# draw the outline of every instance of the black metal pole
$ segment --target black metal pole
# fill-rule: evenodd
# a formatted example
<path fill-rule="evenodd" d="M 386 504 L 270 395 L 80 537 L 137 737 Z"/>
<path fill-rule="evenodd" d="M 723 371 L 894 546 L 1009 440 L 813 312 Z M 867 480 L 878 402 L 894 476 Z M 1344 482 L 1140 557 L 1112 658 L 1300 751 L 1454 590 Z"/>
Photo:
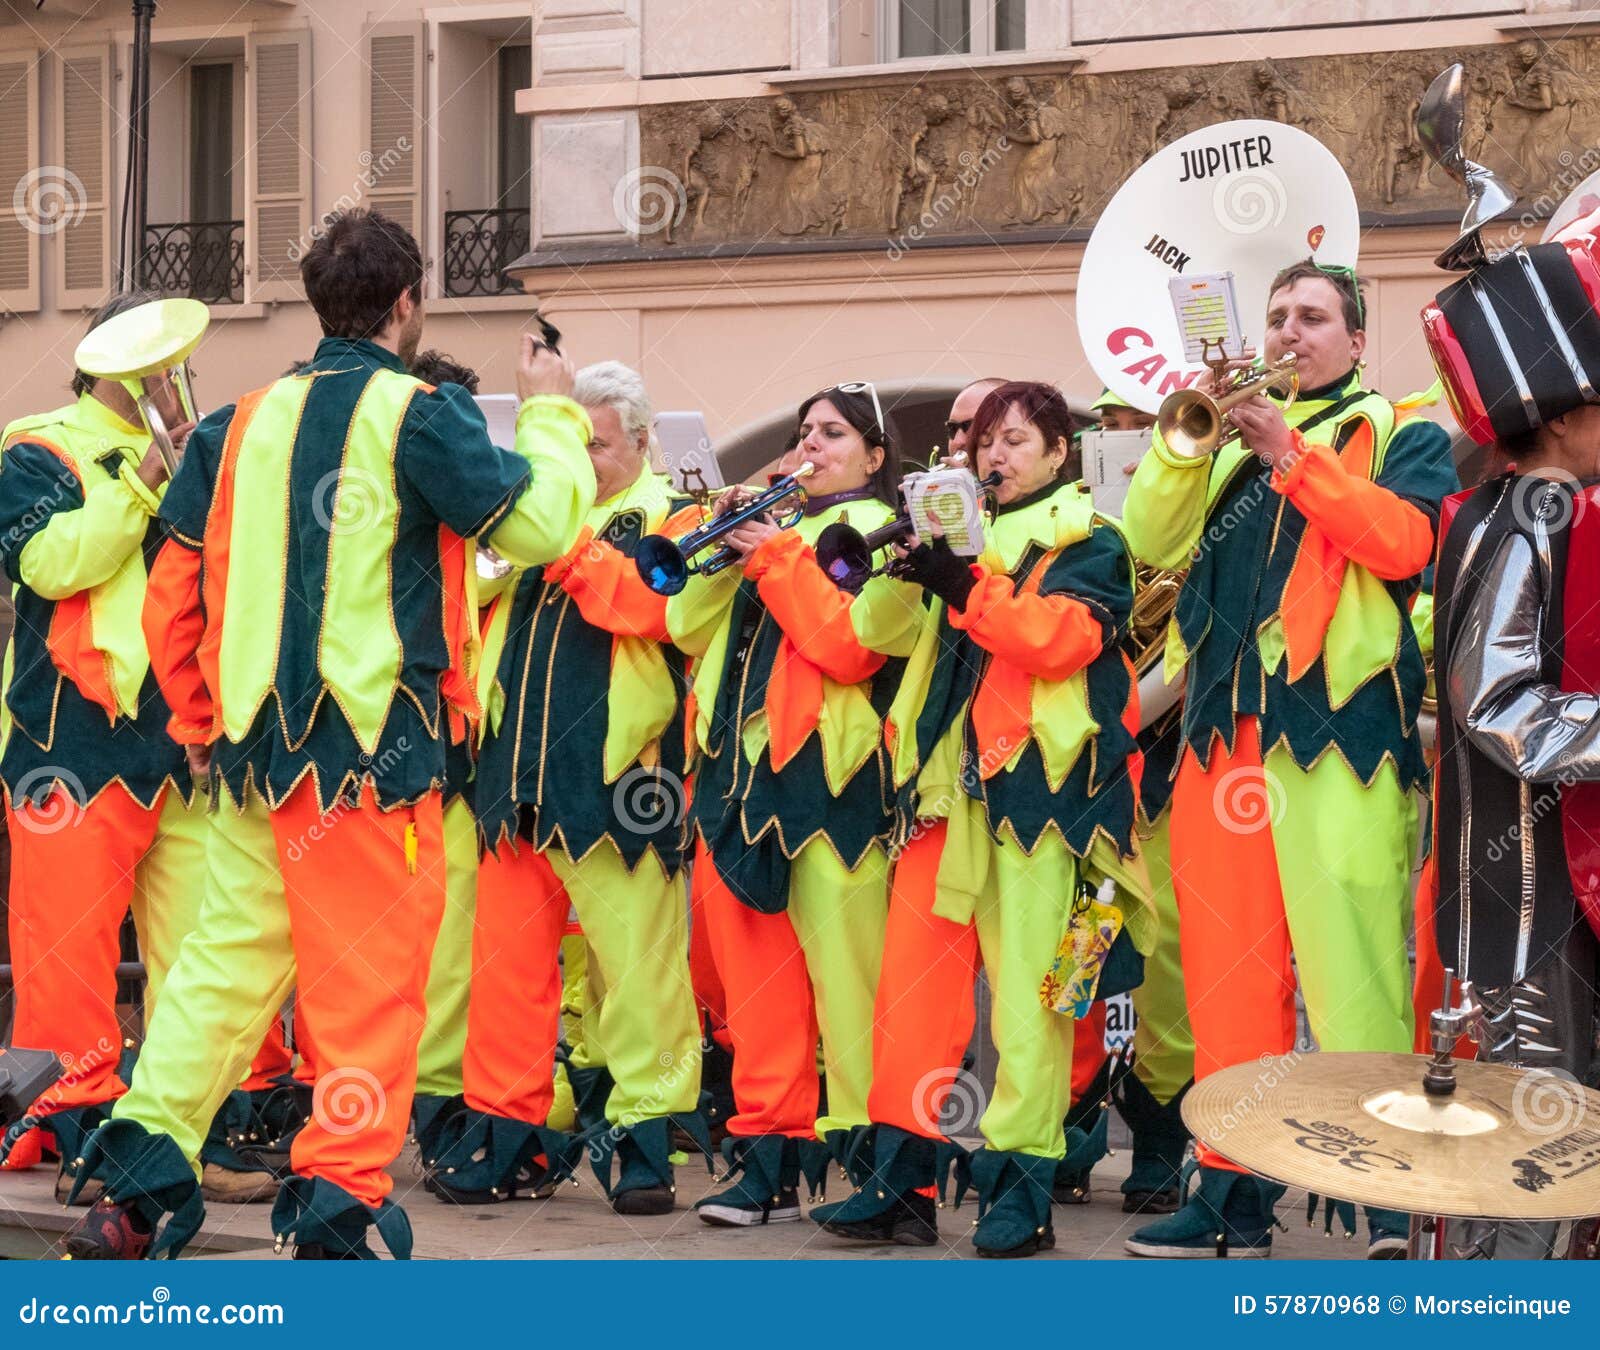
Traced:
<path fill-rule="evenodd" d="M 130 93 L 129 196 L 131 200 L 131 215 L 120 269 L 123 289 L 140 286 L 148 215 L 149 116 L 151 28 L 158 0 L 133 0 L 134 36 Z"/>

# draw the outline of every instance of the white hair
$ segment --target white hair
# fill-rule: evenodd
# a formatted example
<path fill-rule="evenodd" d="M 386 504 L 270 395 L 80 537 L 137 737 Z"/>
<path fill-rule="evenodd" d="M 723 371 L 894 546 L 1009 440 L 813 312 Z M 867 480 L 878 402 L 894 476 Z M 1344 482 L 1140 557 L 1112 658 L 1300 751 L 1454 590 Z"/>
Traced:
<path fill-rule="evenodd" d="M 610 407 L 616 412 L 624 432 L 631 440 L 650 432 L 652 420 L 652 410 L 640 373 L 617 361 L 606 361 L 584 367 L 576 373 L 573 398 L 587 408 Z"/>

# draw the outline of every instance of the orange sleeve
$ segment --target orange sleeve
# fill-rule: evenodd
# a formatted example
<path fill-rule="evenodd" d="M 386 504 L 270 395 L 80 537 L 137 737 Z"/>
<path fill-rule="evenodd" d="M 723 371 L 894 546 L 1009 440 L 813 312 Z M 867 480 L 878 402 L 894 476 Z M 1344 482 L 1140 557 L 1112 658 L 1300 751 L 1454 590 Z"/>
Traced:
<path fill-rule="evenodd" d="M 163 544 L 149 572 L 141 620 L 153 672 L 171 713 L 167 729 L 175 741 L 184 745 L 206 745 L 213 739 L 215 703 L 203 677 L 198 655 L 205 627 L 200 598 L 201 554 L 171 538 Z"/>
<path fill-rule="evenodd" d="M 1103 624 L 1085 603 L 1062 594 L 1013 593 L 1011 578 L 974 565 L 979 579 L 962 611 L 949 610 L 952 627 L 968 633 L 981 647 L 1033 676 L 1049 680 L 1064 680 L 1089 665 L 1101 654 Z"/>
<path fill-rule="evenodd" d="M 1328 446 L 1308 444 L 1295 432 L 1299 454 L 1287 471 L 1274 472 L 1272 483 L 1345 556 L 1383 580 L 1406 580 L 1422 572 L 1434 558 L 1434 528 L 1427 514 L 1392 491 L 1346 469 L 1337 453 Z"/>
<path fill-rule="evenodd" d="M 884 664 L 885 656 L 861 644 L 851 619 L 851 599 L 824 574 L 810 546 L 793 530 L 784 530 L 763 542 L 745 563 L 745 575 L 756 582 L 761 599 L 799 653 L 828 677 L 841 684 L 856 684 L 870 677 Z"/>
<path fill-rule="evenodd" d="M 545 569 L 545 579 L 559 584 L 574 600 L 586 622 L 616 636 L 644 638 L 653 641 L 667 640 L 666 612 L 668 597 L 654 593 L 640 576 L 632 558 L 604 540 L 595 539 L 587 526 L 571 552 Z"/>

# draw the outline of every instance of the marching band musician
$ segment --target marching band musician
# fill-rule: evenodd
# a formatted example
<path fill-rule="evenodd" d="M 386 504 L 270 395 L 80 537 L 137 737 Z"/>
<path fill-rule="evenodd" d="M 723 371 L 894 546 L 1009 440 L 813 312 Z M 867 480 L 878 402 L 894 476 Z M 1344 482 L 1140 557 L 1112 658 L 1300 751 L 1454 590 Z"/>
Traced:
<path fill-rule="evenodd" d="M 1531 1071 L 1525 1081 L 1560 1111 L 1560 1125 L 1540 1124 L 1547 1137 L 1583 1118 L 1582 1084 L 1593 1082 L 1600 975 L 1600 901 L 1593 881 L 1600 828 L 1595 782 L 1600 779 L 1600 642 L 1594 598 L 1600 539 L 1594 484 L 1600 479 L 1600 321 L 1588 283 L 1600 261 L 1600 215 L 1590 214 L 1538 246 L 1519 248 L 1472 270 L 1423 311 L 1431 350 L 1458 419 L 1478 443 L 1493 443 L 1495 470 L 1479 487 L 1448 500 L 1436 578 L 1438 769 L 1436 800 L 1439 958 L 1471 985 L 1485 1023 L 1477 1057 Z M 1556 1223 L 1451 1222 L 1444 1248 L 1450 1256 L 1545 1260 L 1553 1253 Z M 1565 1159 L 1549 1169 L 1530 1156 L 1516 1185 L 1532 1191 L 1558 1185 Z M 1594 1259 L 1594 1219 L 1575 1238 L 1573 1255 Z"/>
<path fill-rule="evenodd" d="M 521 402 L 516 454 L 494 448 L 479 410 L 460 386 L 429 387 L 406 372 L 422 330 L 422 257 L 414 237 L 380 213 L 357 210 L 334 215 L 300 262 L 303 284 L 325 334 L 309 367 L 205 418 L 161 507 L 169 535 L 153 567 L 143 623 L 176 738 L 208 765 L 221 808 L 208 842 L 205 899 L 156 1009 L 135 1085 L 86 1147 L 84 1171 L 104 1182 L 104 1193 L 65 1244 L 76 1258 L 123 1259 L 181 1251 L 204 1215 L 192 1167 L 209 1116 L 234 1083 L 298 975 L 296 1006 L 324 1104 L 296 1136 L 272 1226 L 300 1260 L 371 1257 L 366 1229 L 375 1224 L 395 1257 L 410 1255 L 410 1228 L 386 1171 L 406 1136 L 430 958 L 445 902 L 441 789 L 450 721 L 475 716 L 476 592 L 471 541 L 480 537 L 515 566 L 550 562 L 571 548 L 595 493 L 587 416 L 569 396 L 573 379 L 566 359 L 525 334 L 516 375 Z"/>
<path fill-rule="evenodd" d="M 1073 1106 L 1067 1118 L 1067 1156 L 1057 1174 L 1054 1194 L 1058 1203 L 1088 1203 L 1092 1167 L 1108 1152 L 1108 1106 L 1114 1102 L 1128 1127 L 1131 1139 L 1131 1169 L 1121 1186 L 1124 1213 L 1168 1213 L 1178 1208 L 1181 1170 L 1190 1137 L 1181 1117 L 1182 1099 L 1194 1076 L 1194 1042 L 1187 1018 L 1180 945 L 1180 930 L 1170 862 L 1172 774 L 1181 745 L 1181 701 L 1141 729 L 1137 741 L 1142 758 L 1138 824 L 1141 846 L 1160 923 L 1156 946 L 1145 962 L 1143 982 L 1130 995 L 1136 1021 L 1130 1065 L 1115 1063 L 1106 1051 L 1104 1037 L 1105 1003 L 1098 1002 L 1091 1017 L 1081 1021 L 1074 1043 Z M 1091 406 L 1104 430 L 1149 430 L 1156 419 L 1105 389 Z"/>
<path fill-rule="evenodd" d="M 935 598 L 889 721 L 896 781 L 912 787 L 895 874 L 873 1037 L 871 1174 L 848 1199 L 812 1213 L 830 1233 L 852 1239 L 924 1246 L 935 1242 L 935 1153 L 944 1103 L 974 1024 L 974 982 L 980 961 L 990 975 L 993 1041 L 999 1054 L 994 1095 L 980 1122 L 986 1144 L 970 1161 L 980 1205 L 974 1242 L 981 1256 L 1024 1257 L 1055 1245 L 1050 1209 L 1053 1178 L 1064 1153 L 1063 1121 L 1070 1099 L 1073 1021 L 1043 1003 L 1041 987 L 1091 874 L 1116 876 L 1127 898 L 1127 937 L 1147 951 L 1155 935 L 1133 837 L 1138 782 L 1136 685 L 1121 646 L 1133 602 L 1132 562 L 1117 526 L 1096 513 L 1069 466 L 1073 420 L 1063 395 L 1050 385 L 1015 381 L 990 392 L 971 427 L 979 475 L 999 474 L 998 513 L 980 561 L 970 566 L 939 539 L 920 542 L 900 565 Z"/>
<path fill-rule="evenodd" d="M 181 942 L 194 925 L 204 864 L 204 813 L 181 746 L 167 734 L 168 709 L 156 684 L 140 622 L 149 565 L 160 542 L 158 515 L 168 471 L 131 395 L 116 381 L 79 373 L 73 377 L 74 404 L 9 424 L 0 453 L 0 560 L 15 588 L 16 625 L 7 659 L 3 776 L 12 853 L 9 925 L 14 974 L 16 1042 L 57 1052 L 69 1068 L 23 1120 L 44 1127 L 0 1140 L 9 1167 L 30 1166 L 47 1143 L 62 1159 L 56 1198 L 65 1201 L 84 1142 L 126 1088 L 118 1072 L 124 1044 L 115 1008 L 120 928 L 131 903 L 147 974 L 147 1016 L 153 1009 Z M 180 449 L 191 429 L 169 379 L 157 403 Z M 133 291 L 118 295 L 95 315 L 92 330 L 159 297 Z"/>
<path fill-rule="evenodd" d="M 799 406 L 800 456 L 811 465 L 802 517 L 789 529 L 762 517 L 744 521 L 727 538 L 741 564 L 711 577 L 697 576 L 668 604 L 668 624 L 678 645 L 695 657 L 697 767 L 692 817 L 697 838 L 693 877 L 725 995 L 734 1052 L 733 1087 L 737 1109 L 724 1144 L 737 1180 L 697 1203 L 697 1213 L 709 1225 L 737 1227 L 800 1219 L 801 1144 L 822 1141 L 843 1162 L 867 1118 L 872 1016 L 888 900 L 892 789 L 882 743 L 882 721 L 896 690 L 918 626 L 920 592 L 899 580 L 874 575 L 854 597 L 839 590 L 817 563 L 812 547 L 826 525 L 845 519 L 864 532 L 892 520 L 899 460 L 874 386 L 851 383 L 819 391 Z M 819 1116 L 818 1031 L 825 1062 L 827 1107 Z M 741 504 L 746 495 L 737 489 L 717 502 L 723 514 Z"/>
<path fill-rule="evenodd" d="M 1355 274 L 1303 261 L 1284 268 L 1269 287 L 1265 358 L 1298 357 L 1299 396 L 1288 408 L 1257 394 L 1231 413 L 1239 433 L 1211 455 L 1180 457 L 1157 433 L 1130 486 L 1124 524 L 1136 555 L 1154 567 L 1189 567 L 1169 634 L 1168 670 L 1185 667 L 1184 746 L 1174 777 L 1170 849 L 1197 1076 L 1295 1046 L 1295 972 L 1322 1049 L 1408 1051 L 1412 1040 L 1405 936 L 1417 817 L 1407 794 L 1427 775 L 1415 728 L 1424 682 L 1424 668 L 1405 609 L 1432 552 L 1438 501 L 1455 486 L 1448 436 L 1427 420 L 1402 420 L 1388 400 L 1361 384 L 1365 308 Z M 1201 1145 L 1198 1189 L 1180 1211 L 1135 1232 L 1126 1248 L 1141 1256 L 1269 1255 L 1277 1186 L 1246 1174 Z M 1395 1256 L 1405 1251 L 1406 1216 L 1369 1209 L 1369 1256 Z"/>
<path fill-rule="evenodd" d="M 548 1187 L 561 1173 L 565 1144 L 546 1127 L 554 1099 L 553 1054 L 560 1031 L 562 983 L 556 960 L 571 908 L 575 909 L 604 993 L 598 1009 L 598 1037 L 613 1086 L 601 1106 L 609 1128 L 592 1148 L 616 1213 L 665 1214 L 676 1205 L 668 1126 L 694 1112 L 699 1097 L 699 1031 L 688 965 L 687 904 L 682 871 L 685 682 L 682 658 L 665 643 L 667 600 L 647 587 L 631 556 L 646 533 L 682 533 L 700 517 L 649 464 L 651 411 L 640 376 L 620 363 L 606 362 L 580 370 L 573 391 L 594 427 L 587 447 L 597 481 L 596 503 L 572 548 L 542 568 L 509 575 L 486 618 L 480 691 L 486 715 L 474 800 L 486 853 L 480 869 L 462 1111 L 446 1124 L 428 1178 L 441 1199 L 480 1204 Z M 614 1148 L 620 1175 L 609 1182 Z"/>

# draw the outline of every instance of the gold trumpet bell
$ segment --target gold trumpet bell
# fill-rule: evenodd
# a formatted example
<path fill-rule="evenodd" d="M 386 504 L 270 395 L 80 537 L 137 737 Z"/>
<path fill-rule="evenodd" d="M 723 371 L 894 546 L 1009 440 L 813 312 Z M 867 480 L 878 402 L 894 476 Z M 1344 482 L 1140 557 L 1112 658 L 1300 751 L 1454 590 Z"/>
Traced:
<path fill-rule="evenodd" d="M 1167 396 L 1158 408 L 1157 427 L 1166 446 L 1175 454 L 1189 458 L 1200 458 L 1213 453 L 1234 430 L 1228 420 L 1228 413 L 1242 402 L 1269 388 L 1286 386 L 1291 404 L 1298 389 L 1297 358 L 1292 351 L 1255 373 L 1239 371 L 1233 383 L 1218 397 L 1196 389 L 1180 389 Z"/>
<path fill-rule="evenodd" d="M 196 300 L 179 298 L 155 301 L 134 307 L 91 330 L 78 345 L 74 357 L 76 368 L 89 376 L 118 381 L 136 401 L 152 438 L 161 452 L 169 473 L 176 473 L 178 454 L 167 425 L 154 400 L 168 376 L 177 389 L 184 420 L 198 420 L 186 362 L 206 333 L 211 318 L 207 306 Z"/>

